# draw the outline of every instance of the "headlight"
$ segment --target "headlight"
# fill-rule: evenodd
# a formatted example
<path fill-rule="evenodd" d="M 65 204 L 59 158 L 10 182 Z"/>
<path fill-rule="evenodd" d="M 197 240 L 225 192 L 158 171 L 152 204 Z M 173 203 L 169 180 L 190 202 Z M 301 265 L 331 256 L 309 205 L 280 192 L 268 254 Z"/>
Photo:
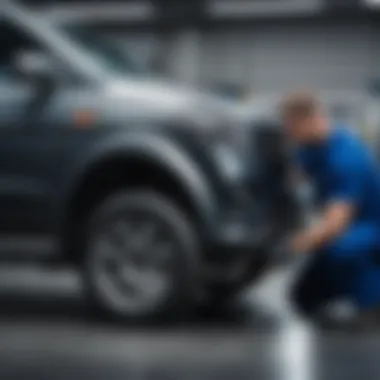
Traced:
<path fill-rule="evenodd" d="M 241 128 L 237 119 L 235 120 L 234 115 L 229 112 L 223 106 L 216 109 L 208 108 L 204 107 L 198 107 L 197 111 L 191 112 L 188 116 L 188 123 L 193 132 L 197 134 L 204 145 L 210 150 L 213 157 L 222 174 L 228 181 L 233 182 L 237 181 L 240 182 L 245 173 L 245 142 L 248 140 L 244 138 L 244 128 Z"/>
<path fill-rule="evenodd" d="M 245 166 L 244 162 L 239 154 L 234 149 L 229 146 L 220 144 L 216 144 L 216 145 L 212 147 L 212 152 L 219 167 L 226 178 L 231 181 L 235 181 L 240 182 L 245 176 Z"/>
<path fill-rule="evenodd" d="M 210 109 L 209 112 L 200 113 L 200 112 L 193 116 L 192 121 L 195 125 L 196 131 L 205 142 L 218 146 L 221 145 L 234 149 L 237 153 L 243 153 L 244 144 L 246 140 L 244 136 L 244 128 L 240 125 L 241 123 L 227 112 L 213 112 Z"/>
<path fill-rule="evenodd" d="M 215 142 L 220 140 L 227 136 L 229 128 L 230 128 L 229 121 L 221 115 L 218 115 L 210 111 L 208 112 L 198 112 L 190 115 L 188 119 L 191 124 L 195 130 L 197 134 L 199 134 L 201 138 L 208 142 Z"/>
<path fill-rule="evenodd" d="M 222 115 L 211 115 L 207 121 L 208 123 L 207 127 L 199 126 L 199 130 L 198 132 L 203 140 L 211 150 L 212 154 L 220 169 L 226 178 L 231 181 L 240 181 L 245 173 L 245 148 L 243 135 L 243 131 L 238 124 L 233 121 L 233 119 L 226 116 L 222 118 Z"/>

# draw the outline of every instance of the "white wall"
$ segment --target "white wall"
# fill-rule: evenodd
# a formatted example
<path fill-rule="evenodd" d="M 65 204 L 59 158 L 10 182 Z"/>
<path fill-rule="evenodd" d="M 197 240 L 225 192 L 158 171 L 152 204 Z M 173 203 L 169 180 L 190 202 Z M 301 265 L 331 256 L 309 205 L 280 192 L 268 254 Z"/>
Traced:
<path fill-rule="evenodd" d="M 242 85 L 253 92 L 261 92 L 281 90 L 297 87 L 310 87 L 327 90 L 364 90 L 369 81 L 376 76 L 380 78 L 380 26 L 362 23 L 337 25 L 322 23 L 318 25 L 292 24 L 288 23 L 281 25 L 267 25 L 263 24 L 244 28 L 234 27 L 220 31 L 205 32 L 201 33 L 194 30 L 183 31 L 171 36 L 165 52 L 169 62 L 169 69 L 174 77 L 193 82 L 222 82 Z M 127 33 L 117 37 L 132 54 L 143 60 L 148 59 L 153 55 L 157 46 L 158 37 L 150 33 Z"/>
<path fill-rule="evenodd" d="M 292 25 L 275 26 L 264 26 L 248 28 L 244 30 L 219 33 L 208 33 L 203 36 L 201 73 L 203 80 L 210 79 L 218 79 L 238 82 L 249 85 L 256 91 L 263 91 L 282 90 L 299 86 L 307 86 L 325 89 L 335 89 L 342 90 L 363 88 L 377 70 L 380 75 L 380 33 L 376 33 L 366 24 L 349 26 L 345 25 L 338 26 L 322 24 L 318 26 Z"/>

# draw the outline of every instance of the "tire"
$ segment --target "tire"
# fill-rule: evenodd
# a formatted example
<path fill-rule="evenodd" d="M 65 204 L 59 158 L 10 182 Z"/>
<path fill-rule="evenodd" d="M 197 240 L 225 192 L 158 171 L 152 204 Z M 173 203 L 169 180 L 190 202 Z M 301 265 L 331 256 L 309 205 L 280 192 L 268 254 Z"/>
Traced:
<path fill-rule="evenodd" d="M 199 283 L 199 248 L 198 237 L 192 224 L 183 211 L 173 202 L 161 194 L 147 191 L 122 191 L 107 198 L 94 212 L 89 219 L 84 260 L 83 259 L 84 280 L 88 298 L 93 306 L 104 315 L 124 321 L 133 321 L 137 322 L 162 319 L 166 320 L 176 318 L 189 311 L 195 304 Z"/>

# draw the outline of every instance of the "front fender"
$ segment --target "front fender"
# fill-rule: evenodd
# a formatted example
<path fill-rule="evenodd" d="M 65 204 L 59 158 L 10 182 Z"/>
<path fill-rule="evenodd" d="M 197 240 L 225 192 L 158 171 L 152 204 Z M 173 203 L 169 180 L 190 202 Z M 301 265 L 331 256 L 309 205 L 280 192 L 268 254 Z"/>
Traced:
<path fill-rule="evenodd" d="M 65 205 L 73 197 L 80 186 L 81 182 L 88 172 L 104 161 L 114 157 L 132 158 L 139 157 L 150 160 L 155 164 L 159 165 L 182 185 L 195 207 L 198 214 L 204 221 L 206 227 L 211 227 L 217 213 L 217 200 L 209 180 L 200 166 L 182 146 L 173 139 L 150 132 L 129 132 L 121 134 L 116 134 L 107 137 L 103 137 L 102 141 L 97 141 L 76 167 L 75 172 L 70 182 L 69 189 L 66 193 L 68 197 L 64 203 Z"/>

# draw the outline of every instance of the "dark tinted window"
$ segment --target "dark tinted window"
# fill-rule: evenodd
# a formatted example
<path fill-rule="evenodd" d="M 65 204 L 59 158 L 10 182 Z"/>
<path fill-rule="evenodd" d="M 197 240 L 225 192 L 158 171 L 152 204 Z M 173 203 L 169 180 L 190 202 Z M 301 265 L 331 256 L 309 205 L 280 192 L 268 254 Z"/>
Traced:
<path fill-rule="evenodd" d="M 0 22 L 0 79 L 8 79 L 14 77 L 17 73 L 14 68 L 14 63 L 18 52 L 25 50 L 37 50 L 40 48 L 36 42 L 25 32 L 20 28 L 5 19 L 1 19 Z"/>
<path fill-rule="evenodd" d="M 126 51 L 116 44 L 114 44 L 109 40 L 104 38 L 104 37 L 93 30 L 82 27 L 63 26 L 60 30 L 72 40 L 77 45 L 84 51 L 93 57 L 96 62 L 102 66 L 106 71 L 120 75 L 136 75 L 145 74 L 148 72 L 145 68 L 133 61 Z"/>

